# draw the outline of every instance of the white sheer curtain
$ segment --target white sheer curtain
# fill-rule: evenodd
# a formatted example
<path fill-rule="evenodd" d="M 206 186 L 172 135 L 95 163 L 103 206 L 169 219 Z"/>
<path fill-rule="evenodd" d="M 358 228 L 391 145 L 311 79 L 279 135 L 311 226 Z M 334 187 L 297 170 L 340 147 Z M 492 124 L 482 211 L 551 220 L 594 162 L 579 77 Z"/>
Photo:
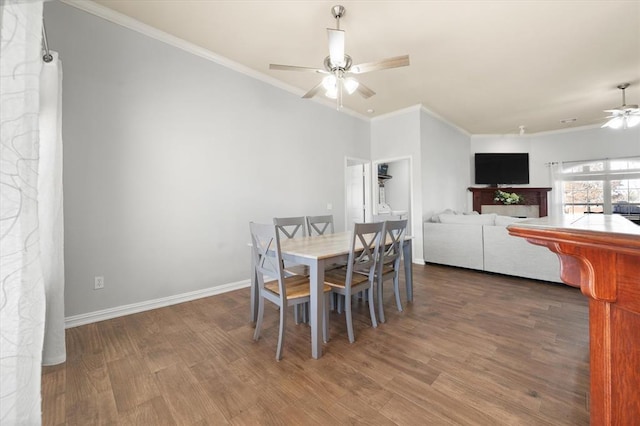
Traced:
<path fill-rule="evenodd" d="M 551 202 L 549 213 L 551 217 L 560 217 L 563 213 L 563 189 L 562 172 L 564 167 L 562 162 L 549 163 L 550 175 L 550 180 L 552 184 L 552 188 L 550 200 Z"/>
<path fill-rule="evenodd" d="M 46 315 L 43 354 L 43 365 L 51 365 L 61 363 L 66 360 L 64 317 L 64 280 L 63 219 L 62 142 L 61 127 L 62 69 L 57 52 L 50 51 L 54 59 L 48 63 L 43 62 L 40 84 L 40 113 L 39 117 L 40 143 L 38 173 L 38 211 L 41 259 L 46 299 Z"/>
<path fill-rule="evenodd" d="M 61 145 L 58 126 L 53 137 L 57 142 L 40 153 L 39 134 L 41 72 L 43 65 L 41 55 L 42 1 L 36 0 L 25 2 L 0 0 L 0 139 L 0 403 L 0 424 L 41 424 L 41 368 L 45 327 L 45 282 L 48 292 L 52 287 L 49 282 L 59 282 L 63 274 L 61 261 L 61 216 L 53 217 L 62 211 L 60 186 L 59 197 L 54 194 L 51 198 L 59 201 L 42 201 L 45 210 L 39 211 L 40 172 L 45 172 L 50 184 L 54 185 L 62 170 L 47 172 L 39 167 L 40 155 L 61 157 Z M 50 234 L 40 241 L 39 212 L 48 217 L 43 229 Z M 51 363 L 64 360 L 64 342 L 61 357 L 59 349 L 51 357 Z M 61 282 L 53 291 L 60 299 L 64 291 Z M 42 165 L 47 170 L 53 161 L 46 160 Z M 49 248 L 54 246 L 59 250 L 54 256 Z M 50 277 L 43 279 L 43 266 Z M 55 112 L 55 121 L 59 123 L 59 112 Z M 41 262 L 41 250 L 47 262 Z M 55 102 L 59 108 L 59 99 L 56 94 Z M 60 159 L 53 162 L 61 166 Z M 41 186 L 51 189 L 49 184 Z"/>

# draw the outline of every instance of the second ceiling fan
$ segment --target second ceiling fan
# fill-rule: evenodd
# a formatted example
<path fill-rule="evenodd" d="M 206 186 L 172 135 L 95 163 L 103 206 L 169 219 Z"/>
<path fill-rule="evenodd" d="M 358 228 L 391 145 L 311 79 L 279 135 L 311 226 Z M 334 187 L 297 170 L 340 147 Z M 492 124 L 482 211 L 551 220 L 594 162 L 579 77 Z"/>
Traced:
<path fill-rule="evenodd" d="M 369 72 L 405 66 L 409 66 L 409 55 L 404 55 L 367 63 L 353 65 L 351 57 L 345 53 L 345 32 L 340 29 L 340 20 L 346 13 L 344 6 L 338 5 L 331 8 L 331 12 L 336 21 L 336 29 L 327 28 L 329 47 L 329 55 L 324 60 L 324 69 L 308 67 L 274 64 L 270 64 L 269 68 L 273 70 L 284 70 L 310 72 L 325 74 L 323 80 L 302 96 L 305 98 L 311 98 L 323 90 L 326 96 L 332 99 L 336 99 L 338 109 L 342 107 L 342 98 L 345 90 L 349 95 L 357 91 L 365 98 L 373 96 L 375 92 L 361 83 L 352 76 Z"/>

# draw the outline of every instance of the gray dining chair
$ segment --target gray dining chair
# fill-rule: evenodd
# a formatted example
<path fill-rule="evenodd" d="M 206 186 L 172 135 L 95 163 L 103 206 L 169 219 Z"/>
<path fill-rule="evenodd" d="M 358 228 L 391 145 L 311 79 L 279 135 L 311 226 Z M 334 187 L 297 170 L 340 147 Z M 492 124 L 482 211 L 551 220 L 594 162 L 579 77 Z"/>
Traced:
<path fill-rule="evenodd" d="M 390 220 L 384 221 L 383 233 L 379 260 L 375 272 L 375 279 L 377 287 L 378 314 L 380 322 L 384 323 L 385 319 L 383 305 L 384 294 L 383 287 L 383 282 L 389 279 L 393 279 L 394 289 L 397 308 L 400 312 L 403 310 L 400 298 L 399 281 L 399 273 L 401 266 L 401 258 L 407 224 L 407 219 L 402 220 Z"/>
<path fill-rule="evenodd" d="M 287 307 L 299 305 L 310 302 L 310 282 L 308 277 L 299 275 L 293 275 L 285 277 L 282 261 L 279 233 L 274 225 L 251 223 L 250 228 L 252 247 L 252 253 L 259 293 L 257 321 L 254 333 L 254 340 L 259 340 L 264 314 L 264 301 L 268 300 L 278 306 L 280 318 L 278 340 L 276 352 L 276 360 L 282 359 L 283 347 L 286 327 Z M 328 297 L 331 291 L 331 286 L 324 285 L 323 322 L 322 328 L 323 332 L 323 339 L 326 343 L 328 339 L 328 308 L 329 304 Z"/>
<path fill-rule="evenodd" d="M 287 238 L 294 238 L 302 236 L 303 237 L 307 235 L 306 232 L 305 216 L 300 216 L 298 217 L 274 217 L 273 221 L 279 233 Z"/>
<path fill-rule="evenodd" d="M 306 221 L 305 216 L 299 216 L 297 217 L 274 217 L 273 222 L 280 236 L 288 239 L 302 237 L 306 237 Z M 307 266 L 303 265 L 293 265 L 288 262 L 284 262 L 285 276 L 298 275 L 309 276 L 309 270 Z M 299 324 L 301 320 L 306 323 L 308 320 L 308 304 L 304 304 L 299 306 L 294 307 L 294 313 L 295 323 Z"/>
<path fill-rule="evenodd" d="M 284 236 L 288 239 L 306 236 L 306 231 L 305 216 L 301 216 L 299 217 L 274 217 L 273 222 L 280 236 Z M 290 265 L 285 261 L 285 275 L 289 275 L 293 274 L 300 275 L 308 275 L 309 273 L 308 268 L 304 265 Z"/>
<path fill-rule="evenodd" d="M 318 236 L 328 233 L 334 234 L 334 224 L 332 215 L 322 215 L 318 216 L 307 216 L 306 220 L 309 236 Z M 345 262 L 335 262 L 325 266 L 325 270 L 333 269 L 344 266 Z M 337 306 L 336 297 L 339 295 L 333 293 L 331 300 L 331 309 L 333 310 Z"/>
<path fill-rule="evenodd" d="M 307 216 L 306 219 L 308 231 L 309 236 L 319 235 L 323 235 L 326 233 L 334 234 L 334 224 L 332 215 L 322 215 L 320 216 Z"/>
<path fill-rule="evenodd" d="M 375 269 L 377 264 L 384 223 L 358 223 L 354 224 L 353 236 L 346 267 L 334 269 L 325 272 L 325 283 L 329 285 L 335 293 L 344 296 L 344 306 L 348 336 L 350 343 L 355 341 L 353 328 L 352 313 L 352 296 L 363 291 L 367 290 L 369 307 L 372 326 L 376 329 L 377 323 L 375 314 L 374 291 L 374 283 Z M 357 247 L 359 242 L 362 247 L 362 251 Z"/>

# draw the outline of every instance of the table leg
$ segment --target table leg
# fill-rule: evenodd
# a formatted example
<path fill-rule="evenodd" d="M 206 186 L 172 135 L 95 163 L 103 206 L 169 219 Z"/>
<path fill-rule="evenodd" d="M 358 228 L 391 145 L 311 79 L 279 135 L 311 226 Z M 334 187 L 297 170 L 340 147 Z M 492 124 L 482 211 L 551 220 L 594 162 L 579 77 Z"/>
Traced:
<path fill-rule="evenodd" d="M 407 299 L 408 303 L 413 301 L 413 293 L 412 256 L 412 241 L 410 240 L 404 242 L 403 247 L 403 253 L 405 273 Z"/>
<path fill-rule="evenodd" d="M 322 355 L 322 346 L 323 338 L 322 334 L 324 301 L 324 271 L 325 267 L 324 260 L 318 260 L 309 264 L 310 270 L 310 315 L 311 343 L 312 357 L 318 360 Z"/>

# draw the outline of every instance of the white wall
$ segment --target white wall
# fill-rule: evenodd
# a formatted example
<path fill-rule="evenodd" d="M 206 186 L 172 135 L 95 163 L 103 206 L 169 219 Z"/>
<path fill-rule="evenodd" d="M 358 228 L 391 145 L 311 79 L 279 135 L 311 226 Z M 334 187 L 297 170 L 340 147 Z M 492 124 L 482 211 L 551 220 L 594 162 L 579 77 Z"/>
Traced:
<path fill-rule="evenodd" d="M 64 69 L 63 112 L 65 213 L 66 317 L 243 281 L 249 279 L 248 221 L 270 222 L 274 216 L 334 214 L 337 229 L 344 229 L 344 157 L 369 158 L 370 123 L 306 100 L 222 66 L 58 2 L 46 2 L 45 15 L 50 47 L 60 53 Z M 93 279 L 97 275 L 105 276 L 105 290 L 93 291 Z M 327 203 L 333 203 L 333 211 L 326 211 Z"/>
<path fill-rule="evenodd" d="M 471 195 L 467 188 L 471 185 L 470 170 L 471 165 L 470 152 L 470 139 L 469 135 L 422 109 L 420 114 L 422 157 L 421 155 L 423 202 L 423 220 L 427 220 L 435 213 L 448 209 L 459 211 L 467 211 L 472 209 L 468 207 L 468 199 Z"/>
<path fill-rule="evenodd" d="M 640 155 L 640 127 L 623 130 L 604 129 L 589 127 L 568 130 L 520 136 L 516 135 L 475 135 L 471 137 L 471 149 L 472 155 L 477 152 L 528 152 L 530 156 L 530 184 L 521 186 L 542 187 L 551 187 L 550 173 L 547 164 L 551 162 L 596 159 L 625 157 Z"/>
<path fill-rule="evenodd" d="M 420 161 L 420 107 L 413 107 L 402 111 L 373 119 L 371 123 L 371 157 L 373 162 L 381 162 L 394 161 L 406 158 L 410 162 L 411 176 L 411 197 L 412 195 L 410 217 L 412 230 L 422 230 L 422 188 Z M 412 232 L 414 238 L 413 243 L 413 261 L 423 263 L 422 232 Z"/>

